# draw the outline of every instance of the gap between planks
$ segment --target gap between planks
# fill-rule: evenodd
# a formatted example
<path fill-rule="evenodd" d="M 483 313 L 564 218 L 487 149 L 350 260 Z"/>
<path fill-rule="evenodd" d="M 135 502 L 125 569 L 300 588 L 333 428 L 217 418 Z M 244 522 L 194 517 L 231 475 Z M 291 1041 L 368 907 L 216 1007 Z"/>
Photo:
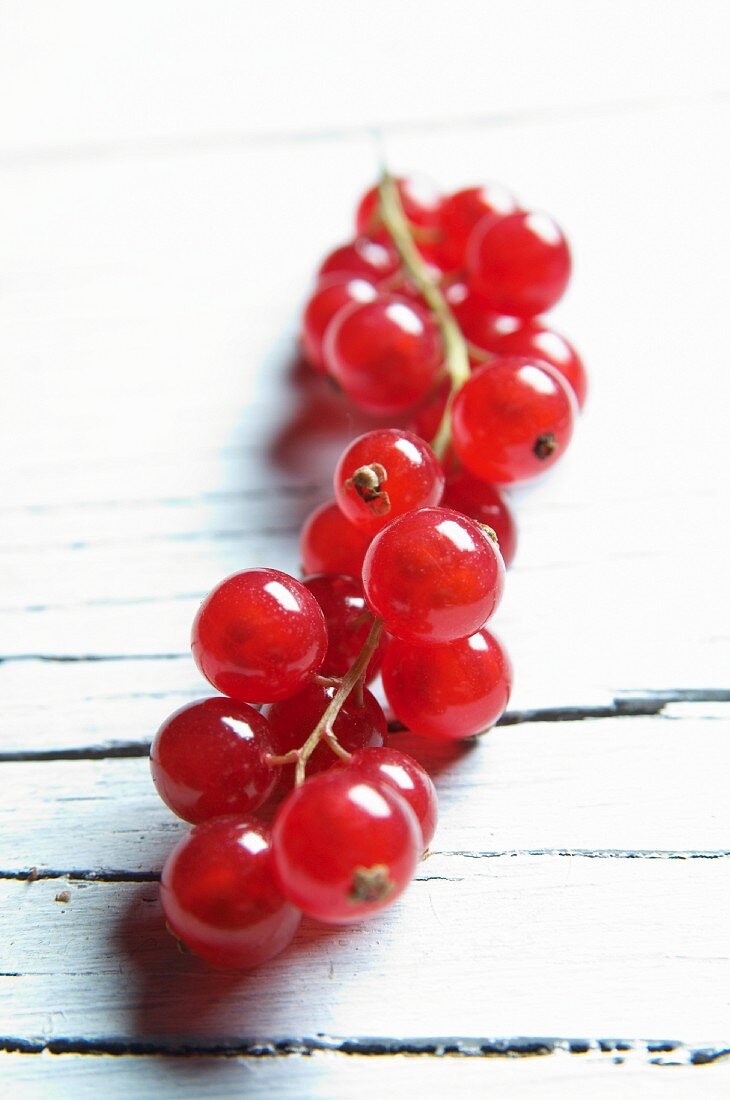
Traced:
<path fill-rule="evenodd" d="M 0 1052 L 33 1055 L 48 1053 L 55 1055 L 170 1056 L 185 1058 L 202 1054 L 221 1057 L 266 1058 L 308 1056 L 322 1052 L 347 1056 L 386 1057 L 405 1055 L 428 1057 L 507 1058 L 541 1057 L 559 1054 L 584 1055 L 611 1055 L 613 1064 L 621 1064 L 627 1056 L 653 1064 L 670 1065 L 706 1065 L 730 1057 L 730 1044 L 720 1043 L 691 1044 L 667 1039 L 520 1037 L 430 1037 L 419 1039 L 317 1037 L 290 1038 L 267 1041 L 242 1039 L 232 1043 L 182 1044 L 61 1037 L 45 1041 L 9 1036 L 0 1038 Z"/>
<path fill-rule="evenodd" d="M 730 850 L 674 850 L 610 849 L 528 848 L 487 851 L 438 851 L 439 857 L 480 860 L 485 859 L 515 859 L 529 857 L 596 859 L 663 860 L 718 860 L 730 857 Z M 13 880 L 31 883 L 35 881 L 65 879 L 74 882 L 128 883 L 158 883 L 162 874 L 158 871 L 113 869 L 34 868 L 0 870 L 0 880 Z M 416 874 L 413 881 L 456 881 L 455 875 L 440 875 Z"/>
<path fill-rule="evenodd" d="M 533 708 L 506 712 L 495 725 L 508 726 L 542 722 L 576 722 L 593 719 L 605 719 L 623 717 L 648 717 L 661 715 L 666 707 L 674 703 L 730 702 L 730 689 L 666 689 L 642 693 L 634 692 L 615 696 L 612 703 L 607 705 Z M 0 763 L 144 757 L 149 753 L 150 740 L 142 741 L 123 741 L 106 745 L 89 745 L 58 749 L 23 750 L 0 752 Z M 63 663 L 89 661 L 168 659 L 188 654 L 172 655 L 153 655 L 136 658 L 128 657 L 51 657 L 47 656 L 0 658 L 0 664 L 4 661 L 37 660 Z M 391 733 L 405 731 L 406 727 L 397 721 L 391 721 L 388 728 Z"/>

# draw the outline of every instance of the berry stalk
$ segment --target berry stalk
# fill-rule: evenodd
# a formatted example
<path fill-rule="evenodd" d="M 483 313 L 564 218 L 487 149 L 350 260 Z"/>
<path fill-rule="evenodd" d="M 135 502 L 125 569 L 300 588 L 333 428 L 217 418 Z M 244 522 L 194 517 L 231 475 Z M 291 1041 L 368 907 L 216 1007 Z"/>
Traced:
<path fill-rule="evenodd" d="M 456 393 L 470 376 L 468 347 L 460 328 L 440 288 L 432 278 L 416 244 L 403 208 L 395 179 L 389 172 L 384 171 L 378 186 L 380 217 L 389 234 L 407 272 L 432 312 L 444 345 L 446 367 L 451 380 L 451 389 L 441 421 L 431 446 L 438 459 L 442 460 L 449 446 L 451 435 L 451 406 Z"/>
<path fill-rule="evenodd" d="M 307 762 L 321 740 L 325 740 L 334 753 L 345 761 L 349 761 L 351 754 L 342 747 L 333 732 L 333 725 L 340 711 L 352 692 L 362 680 L 372 657 L 379 643 L 383 628 L 383 621 L 377 617 L 372 624 L 366 640 L 358 656 L 349 670 L 342 679 L 336 692 L 320 720 L 297 754 L 295 774 L 295 785 L 300 786 L 305 780 Z"/>

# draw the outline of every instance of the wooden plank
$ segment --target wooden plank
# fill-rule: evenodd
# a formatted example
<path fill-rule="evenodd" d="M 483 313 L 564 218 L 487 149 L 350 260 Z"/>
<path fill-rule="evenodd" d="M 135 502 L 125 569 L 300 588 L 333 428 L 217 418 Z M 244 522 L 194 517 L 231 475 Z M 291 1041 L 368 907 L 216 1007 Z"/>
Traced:
<path fill-rule="evenodd" d="M 346 11 L 322 0 L 308 5 L 306 20 L 298 17 L 286 0 L 273 0 L 263 8 L 222 3 L 185 3 L 183 10 L 169 0 L 150 6 L 138 2 L 98 6 L 86 0 L 68 3 L 62 20 L 52 4 L 42 4 L 38 21 L 30 18 L 23 4 L 6 4 L 0 60 L 0 101 L 15 103 L 2 119 L 0 145 L 8 152 L 40 153 L 60 147 L 73 153 L 88 143 L 98 157 L 119 142 L 149 156 L 149 138 L 187 138 L 192 147 L 205 148 L 210 141 L 243 141 L 253 136 L 339 135 L 332 130 L 418 122 L 427 127 L 470 117 L 512 118 L 547 108 L 685 96 L 728 87 L 721 44 L 727 36 L 727 10 L 719 0 L 704 0 L 702 20 L 693 19 L 685 3 L 667 0 L 658 19 L 653 5 L 601 0 L 578 8 L 569 0 L 554 0 L 549 11 L 537 0 L 516 0 L 509 8 L 489 10 L 458 0 L 448 21 L 437 8 L 425 7 L 414 21 L 408 6 L 373 0 L 350 3 Z M 282 96 L 280 81 L 289 75 L 296 80 L 297 96 Z M 446 81 L 430 79 L 451 58 Z M 513 49 L 517 26 L 522 30 L 519 50 Z"/>
<path fill-rule="evenodd" d="M 316 1096 L 320 1100 L 370 1100 L 371 1096 L 418 1095 L 509 1096 L 511 1100 L 531 1100 L 537 1092 L 541 1098 L 609 1100 L 618 1094 L 644 1097 L 649 1100 L 685 1100 L 690 1095 L 700 1095 L 706 1100 L 725 1100 L 730 1084 L 730 1062 L 719 1062 L 712 1066 L 685 1066 L 672 1063 L 685 1055 L 681 1049 L 664 1053 L 642 1050 L 557 1054 L 546 1057 L 433 1058 L 398 1055 L 386 1058 L 320 1053 L 305 1057 L 224 1058 L 106 1057 L 0 1054 L 0 1071 L 8 1088 L 14 1087 L 25 1100 L 47 1100 L 51 1088 L 80 1099 L 98 1097 L 101 1090 L 109 1100 L 126 1100 L 131 1095 L 153 1094 L 163 1100 L 173 1097 L 183 1100 L 217 1100 L 244 1093 L 248 1100 L 282 1100 L 296 1096 Z"/>
<path fill-rule="evenodd" d="M 357 928 L 331 930 L 306 922 L 291 949 L 261 970 L 243 976 L 215 973 L 190 956 L 180 954 L 163 926 L 155 884 L 68 882 L 69 903 L 58 903 L 59 881 L 0 882 L 1 969 L 0 1034 L 44 1040 L 81 1037 L 195 1045 L 245 1040 L 300 1039 L 307 1036 L 408 1038 L 553 1035 L 589 1038 L 632 1036 L 671 1038 L 708 1045 L 721 1041 L 730 1026 L 726 991 L 730 973 L 730 860 L 598 859 L 524 856 L 499 860 L 444 859 L 445 874 L 425 873 L 383 917 Z"/>
<path fill-rule="evenodd" d="M 439 792 L 440 824 L 423 874 L 441 874 L 442 859 L 453 853 L 469 857 L 552 850 L 651 854 L 730 852 L 730 808 L 727 797 L 727 776 L 730 770 L 730 741 L 727 736 L 730 705 L 709 708 L 694 704 L 680 721 L 657 716 L 502 726 L 471 747 L 438 746 L 398 733 L 390 741 L 417 756 L 435 777 Z M 0 873 L 40 872 L 149 873 L 159 871 L 169 850 L 188 827 L 173 816 L 156 796 L 146 759 L 95 759 L 0 764 L 0 785 L 7 793 L 0 807 L 0 833 L 5 838 Z M 73 828 L 74 845 L 68 846 L 68 828 Z"/>

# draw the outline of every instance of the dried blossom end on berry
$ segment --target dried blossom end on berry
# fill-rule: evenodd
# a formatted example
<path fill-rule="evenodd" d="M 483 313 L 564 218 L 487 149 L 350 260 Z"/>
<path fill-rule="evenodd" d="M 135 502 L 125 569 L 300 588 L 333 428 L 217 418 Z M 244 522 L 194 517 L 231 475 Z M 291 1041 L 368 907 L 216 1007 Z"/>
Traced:
<path fill-rule="evenodd" d="M 389 868 L 383 864 L 376 864 L 369 868 L 363 867 L 356 867 L 353 876 L 352 887 L 347 899 L 353 904 L 379 902 L 384 900 L 393 892 L 395 885 L 389 874 Z"/>
<path fill-rule="evenodd" d="M 372 514 L 380 516 L 385 515 L 392 509 L 389 495 L 382 487 L 387 480 L 387 472 L 380 463 L 374 462 L 360 467 L 345 482 L 345 490 L 354 490 L 363 502 L 368 505 Z"/>
<path fill-rule="evenodd" d="M 554 433 L 547 433 L 539 436 L 536 441 L 533 450 L 537 458 L 544 460 L 554 453 L 557 447 L 557 441 Z"/>

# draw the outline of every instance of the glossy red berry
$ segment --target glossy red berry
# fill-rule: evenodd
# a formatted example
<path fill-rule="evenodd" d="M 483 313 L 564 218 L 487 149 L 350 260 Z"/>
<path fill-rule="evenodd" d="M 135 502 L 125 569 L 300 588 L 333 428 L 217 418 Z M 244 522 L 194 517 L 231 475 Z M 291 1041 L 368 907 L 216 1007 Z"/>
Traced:
<path fill-rule="evenodd" d="M 438 222 L 440 203 L 440 196 L 434 184 L 426 178 L 421 176 L 412 178 L 401 177 L 396 180 L 396 184 L 405 216 L 412 225 L 421 229 L 435 227 Z M 372 187 L 364 194 L 357 207 L 355 222 L 358 234 L 381 236 L 384 231 L 383 224 L 379 214 L 379 199 L 377 187 Z"/>
<path fill-rule="evenodd" d="M 335 470 L 334 487 L 337 503 L 349 521 L 372 535 L 398 516 L 417 507 L 439 505 L 444 490 L 444 474 L 431 448 L 418 436 L 402 430 L 386 428 L 369 432 L 357 438 L 344 451 Z"/>
<path fill-rule="evenodd" d="M 300 537 L 300 553 L 304 574 L 322 573 L 345 574 L 357 578 L 361 576 L 363 560 L 371 538 L 349 522 L 335 502 L 331 501 L 317 507 L 309 516 L 303 526 Z"/>
<path fill-rule="evenodd" d="M 483 345 L 489 351 L 501 356 L 522 356 L 539 359 L 553 366 L 570 385 L 581 408 L 585 402 L 587 391 L 587 377 L 584 365 L 576 350 L 564 336 L 536 321 L 521 322 L 515 318 L 502 316 L 493 318 L 489 343 Z"/>
<path fill-rule="evenodd" d="M 306 578 L 303 583 L 316 599 L 324 614 L 328 638 L 328 646 L 325 659 L 319 671 L 322 676 L 344 676 L 353 664 L 366 641 L 372 622 L 364 597 L 361 582 L 350 576 L 330 574 L 321 574 Z M 378 673 L 386 643 L 384 635 L 368 666 L 366 680 L 371 681 Z"/>
<path fill-rule="evenodd" d="M 425 397 L 436 381 L 443 367 L 443 349 L 436 324 L 426 310 L 417 303 L 396 295 L 383 295 L 376 301 L 348 306 L 340 312 L 328 328 L 324 343 L 323 353 L 328 371 L 352 400 L 361 407 L 372 412 L 393 414 L 407 409 Z"/>
<path fill-rule="evenodd" d="M 556 304 L 567 287 L 571 270 L 571 259 L 567 242 L 557 224 L 547 215 L 533 212 L 514 214 L 478 225 L 470 238 L 467 250 L 467 266 L 470 282 L 489 308 L 500 313 L 529 317 L 546 311 Z"/>
<path fill-rule="evenodd" d="M 476 347 L 498 356 L 518 355 L 533 358 L 537 357 L 553 366 L 568 381 L 574 392 L 580 407 L 584 404 L 587 391 L 587 378 L 584 365 L 576 350 L 565 337 L 535 320 L 526 320 L 492 312 L 481 298 L 464 284 L 456 283 L 447 289 L 447 298 L 465 338 Z"/>
<path fill-rule="evenodd" d="M 410 756 L 394 748 L 383 747 L 362 749 L 353 754 L 347 767 L 356 769 L 359 774 L 375 784 L 381 783 L 392 786 L 409 804 L 418 818 L 423 838 L 423 850 L 427 849 L 435 832 L 438 815 L 438 806 L 436 790 L 430 777 L 423 767 Z"/>
<path fill-rule="evenodd" d="M 273 569 L 257 568 L 236 573 L 219 584 L 204 600 L 196 616 L 192 631 L 192 652 L 200 671 L 219 691 L 236 699 L 251 702 L 273 701 L 295 694 L 320 666 L 326 653 L 327 641 L 324 617 L 315 599 L 298 581 L 286 574 Z"/>
<path fill-rule="evenodd" d="M 443 501 L 443 505 L 466 515 L 477 522 L 491 527 L 497 536 L 499 547 L 505 565 L 508 569 L 514 558 L 517 542 L 517 531 L 514 518 L 506 501 L 496 488 L 465 471 L 460 471 L 451 475 L 447 480 Z"/>
<path fill-rule="evenodd" d="M 340 273 L 364 278 L 378 286 L 388 281 L 399 271 L 400 261 L 397 251 L 390 243 L 375 241 L 366 237 L 359 237 L 354 240 L 333 250 L 321 263 L 318 273 L 319 277 Z"/>
<path fill-rule="evenodd" d="M 269 725 L 274 754 L 283 755 L 302 746 L 314 729 L 334 696 L 336 688 L 313 684 L 306 687 L 294 697 L 266 706 L 263 711 Z M 363 705 L 359 706 L 355 696 L 351 694 L 332 725 L 335 736 L 345 751 L 354 752 L 361 748 L 382 746 L 387 732 L 387 723 L 381 706 L 366 688 L 363 693 Z M 307 777 L 330 768 L 340 759 L 324 741 L 320 743 L 307 761 L 306 770 Z M 294 776 L 294 768 L 282 764 L 281 769 L 290 786 Z"/>
<path fill-rule="evenodd" d="M 474 289 L 464 282 L 456 281 L 446 289 L 445 295 L 465 339 L 480 349 L 491 351 L 491 346 L 497 335 L 495 326 L 504 316 L 493 311 L 486 302 Z M 515 318 L 507 318 L 514 326 L 525 322 Z"/>
<path fill-rule="evenodd" d="M 306 782 L 291 793 L 279 809 L 273 828 L 273 846 L 281 888 L 291 902 L 309 915 L 327 923 L 348 923 L 372 916 L 398 897 L 411 879 L 422 851 L 422 833 L 417 819 L 410 806 L 392 786 L 367 781 L 350 767 L 333 769 Z"/>
<path fill-rule="evenodd" d="M 441 423 L 451 389 L 451 381 L 447 376 L 415 412 L 411 424 L 412 430 L 421 438 L 427 441 L 433 440 L 437 433 Z"/>
<path fill-rule="evenodd" d="M 364 278 L 344 273 L 328 275 L 321 280 L 305 307 L 302 323 L 302 348 L 309 363 L 318 370 L 325 371 L 325 366 L 322 351 L 322 344 L 326 329 L 339 310 L 354 302 L 363 302 L 375 300 L 377 291 L 373 283 Z"/>
<path fill-rule="evenodd" d="M 383 684 L 388 699 L 397 717 L 413 732 L 434 740 L 457 740 L 485 731 L 497 721 L 506 708 L 511 688 L 512 672 L 508 657 L 496 638 L 484 627 L 470 637 L 446 645 L 416 646 L 394 640 L 389 647 L 383 666 Z"/>
<path fill-rule="evenodd" d="M 445 642 L 470 635 L 486 621 L 499 603 L 504 583 L 504 564 L 496 545 L 474 521 L 450 509 L 424 508 L 400 516 L 375 537 L 367 553 L 363 569 L 363 582 L 366 598 L 373 612 L 382 617 L 389 633 L 405 641 L 422 642 Z"/>
<path fill-rule="evenodd" d="M 234 814 L 243 816 L 257 809 L 273 791 L 277 778 L 274 770 L 266 762 L 266 755 L 272 751 L 268 723 L 252 706 L 223 697 L 214 697 L 187 704 L 176 711 L 163 723 L 152 742 L 150 757 L 152 776 L 159 795 L 175 814 L 194 824 L 220 816 Z"/>
<path fill-rule="evenodd" d="M 302 915 L 283 896 L 275 874 L 268 828 L 253 819 L 223 817 L 198 825 L 172 851 L 162 871 L 161 900 L 167 922 L 172 932 L 192 950 L 215 966 L 228 969 L 250 968 L 267 961 L 290 945 Z"/>
<path fill-rule="evenodd" d="M 533 477 L 550 467 L 561 457 L 571 439 L 577 406 L 569 386 L 556 370 L 540 360 L 523 357 L 506 357 L 497 359 L 477 370 L 458 392 L 452 407 L 452 430 L 454 450 L 464 466 L 479 478 L 499 484 L 520 481 Z"/>
<path fill-rule="evenodd" d="M 491 183 L 482 186 L 463 189 L 445 197 L 442 201 L 439 211 L 438 223 L 441 235 L 437 251 L 438 256 L 445 269 L 451 271 L 463 269 L 465 265 L 467 244 L 470 236 L 477 225 L 481 225 L 484 219 L 494 220 L 518 212 L 520 208 L 515 196 L 503 186 Z"/>

